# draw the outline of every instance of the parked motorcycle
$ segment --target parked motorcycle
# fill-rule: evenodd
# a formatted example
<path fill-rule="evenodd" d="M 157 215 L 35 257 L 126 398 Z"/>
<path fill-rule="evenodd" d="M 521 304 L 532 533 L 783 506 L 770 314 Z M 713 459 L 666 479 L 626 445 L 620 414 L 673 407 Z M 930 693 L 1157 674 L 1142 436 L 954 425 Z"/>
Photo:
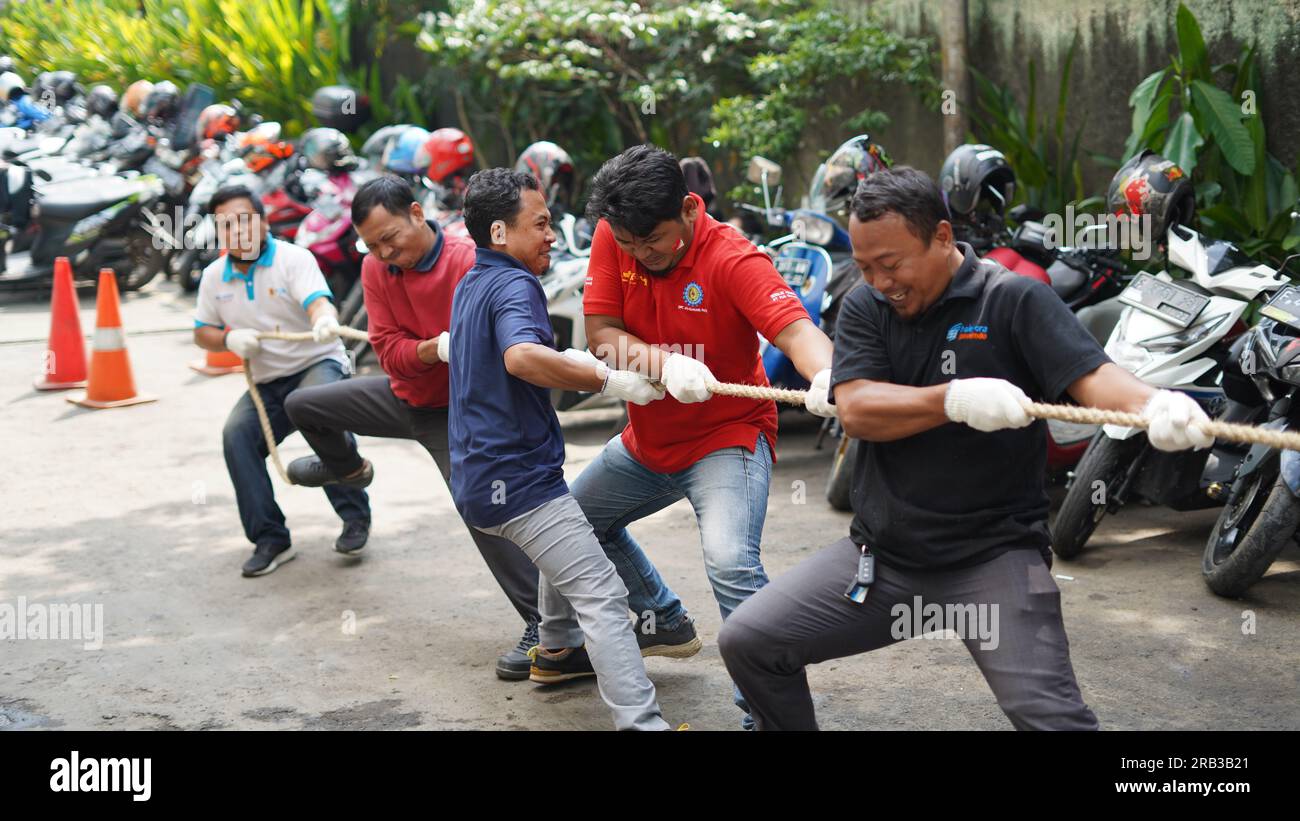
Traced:
<path fill-rule="evenodd" d="M 1155 387 L 1183 391 L 1198 401 L 1210 416 L 1232 422 L 1251 423 L 1262 418 L 1268 407 L 1247 393 L 1227 393 L 1232 377 L 1224 372 L 1232 343 L 1247 330 L 1243 318 L 1256 300 L 1287 285 L 1287 279 L 1272 267 L 1254 262 L 1228 242 L 1210 240 L 1181 225 L 1174 225 L 1167 234 L 1169 263 L 1192 274 L 1190 280 L 1175 281 L 1167 272 L 1138 274 L 1119 297 L 1126 306 L 1105 350 L 1113 361 Z M 1079 554 L 1101 520 L 1135 497 L 1183 511 L 1221 504 L 1225 486 L 1231 485 L 1236 468 L 1248 454 L 1245 445 L 1217 441 L 1213 449 L 1167 453 L 1151 448 L 1142 430 L 1106 424 L 1092 442 L 1076 470 L 1052 528 L 1053 551 L 1065 559 Z"/>

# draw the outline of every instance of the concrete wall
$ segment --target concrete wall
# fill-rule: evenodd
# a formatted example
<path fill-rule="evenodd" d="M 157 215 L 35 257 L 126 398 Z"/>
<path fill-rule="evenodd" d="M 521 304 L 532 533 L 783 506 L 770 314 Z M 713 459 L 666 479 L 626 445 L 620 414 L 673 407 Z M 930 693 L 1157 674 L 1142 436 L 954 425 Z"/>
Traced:
<path fill-rule="evenodd" d="M 1038 69 L 1038 100 L 1054 107 L 1063 60 L 1075 35 L 1080 39 L 1070 86 L 1067 133 L 1083 128 L 1080 147 L 1118 158 L 1130 129 L 1129 93 L 1142 78 L 1165 65 L 1177 47 L 1174 23 L 1178 0 L 1032 0 L 967 0 L 969 59 L 975 69 L 1011 88 L 1023 102 L 1027 97 L 1027 67 L 1032 58 Z M 1245 44 L 1257 46 L 1261 86 L 1256 99 L 1265 122 L 1270 150 L 1290 168 L 1296 167 L 1300 144 L 1300 0 L 1189 0 L 1187 5 L 1197 17 L 1210 50 L 1211 64 L 1234 61 Z M 896 99 L 882 104 L 895 123 L 879 136 L 897 157 L 934 174 L 943 158 L 940 116 Z M 929 0 L 842 0 L 848 9 L 871 6 L 902 33 L 928 35 L 937 41 L 942 4 Z M 1084 159 L 1085 180 L 1093 190 L 1104 186 L 1112 171 Z"/>

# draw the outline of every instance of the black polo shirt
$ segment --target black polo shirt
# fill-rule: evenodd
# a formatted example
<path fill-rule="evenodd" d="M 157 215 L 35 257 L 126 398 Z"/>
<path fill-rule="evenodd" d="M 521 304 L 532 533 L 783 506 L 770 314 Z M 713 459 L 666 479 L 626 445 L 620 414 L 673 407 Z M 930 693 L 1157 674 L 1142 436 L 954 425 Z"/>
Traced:
<path fill-rule="evenodd" d="M 1037 549 L 1049 555 L 1048 500 L 1044 486 L 1047 449 L 1046 422 L 1039 420 L 1025 428 L 987 433 L 954 422 L 893 442 L 864 442 L 854 469 L 852 539 L 870 546 L 883 563 L 917 571 L 977 565 L 1011 549 Z M 1010 272 L 995 261 L 978 259 L 968 244 L 957 243 L 965 258 L 942 297 L 916 320 L 902 321 L 882 294 L 869 286 L 855 288 L 845 299 L 837 324 L 831 386 L 859 378 L 920 388 L 960 378 L 991 377 L 1012 381 L 1036 401 L 1057 401 L 1074 381 L 1110 360 L 1095 340 L 1047 284 Z"/>

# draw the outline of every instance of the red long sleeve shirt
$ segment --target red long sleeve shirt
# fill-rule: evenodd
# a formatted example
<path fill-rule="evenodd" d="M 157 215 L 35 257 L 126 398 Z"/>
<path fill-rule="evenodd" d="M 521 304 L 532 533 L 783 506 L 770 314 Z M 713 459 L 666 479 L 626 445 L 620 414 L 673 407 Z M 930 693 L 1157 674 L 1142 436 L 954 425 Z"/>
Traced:
<path fill-rule="evenodd" d="M 475 245 L 469 238 L 442 234 L 443 247 L 435 264 L 426 271 L 408 269 L 395 272 L 372 255 L 364 259 L 361 276 L 368 319 L 368 332 L 382 368 L 388 374 L 393 392 L 399 398 L 416 407 L 441 408 L 448 406 L 448 367 L 442 362 L 428 364 L 420 360 L 416 350 L 419 344 L 449 329 L 453 294 L 456 286 L 475 261 Z"/>

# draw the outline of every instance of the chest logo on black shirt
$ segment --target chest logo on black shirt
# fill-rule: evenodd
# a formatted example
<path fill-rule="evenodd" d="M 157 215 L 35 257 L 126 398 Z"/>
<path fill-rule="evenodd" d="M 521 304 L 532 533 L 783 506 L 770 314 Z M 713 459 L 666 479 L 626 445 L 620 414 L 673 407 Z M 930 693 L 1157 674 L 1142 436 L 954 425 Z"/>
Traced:
<path fill-rule="evenodd" d="M 690 281 L 683 291 L 683 300 L 685 304 L 685 309 L 700 312 L 707 312 L 707 309 L 700 307 L 704 299 L 704 289 L 695 281 Z"/>
<path fill-rule="evenodd" d="M 988 340 L 988 326 L 971 324 L 956 323 L 949 328 L 946 336 L 947 341 L 972 340 Z"/>

